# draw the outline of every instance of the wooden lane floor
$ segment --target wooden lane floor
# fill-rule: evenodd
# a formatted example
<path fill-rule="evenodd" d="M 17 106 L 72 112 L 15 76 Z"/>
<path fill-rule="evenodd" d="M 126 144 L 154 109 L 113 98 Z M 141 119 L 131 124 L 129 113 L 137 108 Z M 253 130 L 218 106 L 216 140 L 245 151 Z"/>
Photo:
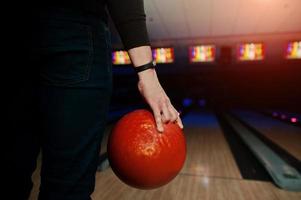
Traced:
<path fill-rule="evenodd" d="M 121 182 L 115 175 L 110 168 L 96 174 L 96 182 L 95 191 L 92 196 L 93 200 L 171 200 L 223 200 L 227 199 L 232 200 L 301 200 L 301 192 L 290 192 L 279 189 L 269 182 L 253 181 L 238 179 L 192 175 L 180 174 L 168 184 L 158 189 L 150 190 L 141 190 L 129 187 Z M 39 181 L 39 166 L 33 175 L 34 187 L 29 200 L 37 200 Z M 40 166 L 40 161 L 38 165 Z"/>
<path fill-rule="evenodd" d="M 277 188 L 270 182 L 250 181 L 241 179 L 237 179 L 214 177 L 200 176 L 180 174 L 170 183 L 158 189 L 150 190 L 141 190 L 130 187 L 120 182 L 113 173 L 111 169 L 97 174 L 96 179 L 97 181 L 95 191 L 92 197 L 95 200 L 100 200 L 104 199 L 113 200 L 130 200 L 134 199 L 141 200 L 213 200 L 290 200 L 299 200 L 301 197 L 301 193 L 284 191 Z"/>
<path fill-rule="evenodd" d="M 197 175 L 201 175 L 222 177 L 237 178 L 242 178 L 228 144 L 220 128 L 217 120 L 215 116 L 211 113 L 202 113 L 202 114 L 195 112 L 196 113 L 191 113 L 184 118 L 183 122 L 185 126 L 185 134 L 187 142 L 187 156 L 185 164 L 182 173 L 192 174 Z"/>
<path fill-rule="evenodd" d="M 93 200 L 145 200 L 195 200 L 200 199 L 209 200 L 256 200 L 260 199 L 269 200 L 297 200 L 301 199 L 301 193 L 284 191 L 279 189 L 269 182 L 246 180 L 242 179 L 228 145 L 219 126 L 215 117 L 212 113 L 190 113 L 183 119 L 185 126 L 185 133 L 187 141 L 187 158 L 184 167 L 178 176 L 168 184 L 160 188 L 152 190 L 141 190 L 130 187 L 121 182 L 115 175 L 110 168 L 96 174 L 96 182 L 95 191 L 92 196 Z M 37 196 L 39 181 L 39 170 L 40 162 L 38 162 L 38 167 L 32 178 L 35 183 L 30 200 L 36 200 Z M 107 136 L 110 131 L 109 126 L 103 141 L 102 152 L 105 152 Z"/>
<path fill-rule="evenodd" d="M 300 161 L 301 161 L 301 128 L 294 126 L 288 124 L 271 118 L 258 113 L 252 112 L 237 112 L 238 116 L 240 117 L 252 126 L 262 134 L 274 143 L 281 147 Z"/>

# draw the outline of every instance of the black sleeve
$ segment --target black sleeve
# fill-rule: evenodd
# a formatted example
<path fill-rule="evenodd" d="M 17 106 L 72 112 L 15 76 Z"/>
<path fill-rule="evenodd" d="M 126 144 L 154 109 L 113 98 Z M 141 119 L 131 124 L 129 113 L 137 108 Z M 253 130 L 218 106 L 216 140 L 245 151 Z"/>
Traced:
<path fill-rule="evenodd" d="M 146 17 L 144 9 L 144 5 L 143 0 L 107 0 L 108 9 L 111 16 L 118 31 L 124 46 L 126 50 L 136 47 L 141 46 L 149 45 L 149 41 L 147 32 L 146 23 Z"/>

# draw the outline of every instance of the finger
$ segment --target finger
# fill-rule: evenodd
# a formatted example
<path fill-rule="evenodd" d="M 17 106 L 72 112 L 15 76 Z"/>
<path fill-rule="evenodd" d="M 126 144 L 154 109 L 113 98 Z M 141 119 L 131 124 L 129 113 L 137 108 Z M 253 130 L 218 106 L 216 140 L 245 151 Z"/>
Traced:
<path fill-rule="evenodd" d="M 180 112 L 178 112 L 175 110 L 177 114 L 176 113 L 177 117 L 177 118 L 175 122 L 176 122 L 182 130 L 184 127 L 182 121 L 180 117 Z M 174 107 L 173 106 L 173 108 L 174 108 Z"/>
<path fill-rule="evenodd" d="M 168 104 L 170 105 L 168 106 L 171 118 L 169 119 L 173 122 L 177 122 L 176 121 L 178 118 L 179 114 L 173 106 L 172 104 Z"/>
<path fill-rule="evenodd" d="M 162 120 L 164 123 L 168 123 L 171 119 L 171 117 L 169 109 L 167 105 L 168 104 L 164 104 L 161 108 L 162 112 Z"/>
<path fill-rule="evenodd" d="M 154 118 L 156 123 L 157 129 L 159 132 L 163 132 L 164 131 L 162 121 L 161 113 L 160 109 L 156 108 L 152 108 L 153 110 Z"/>
<path fill-rule="evenodd" d="M 181 119 L 180 116 L 178 116 L 177 121 L 177 123 L 182 130 L 184 127 Z"/>

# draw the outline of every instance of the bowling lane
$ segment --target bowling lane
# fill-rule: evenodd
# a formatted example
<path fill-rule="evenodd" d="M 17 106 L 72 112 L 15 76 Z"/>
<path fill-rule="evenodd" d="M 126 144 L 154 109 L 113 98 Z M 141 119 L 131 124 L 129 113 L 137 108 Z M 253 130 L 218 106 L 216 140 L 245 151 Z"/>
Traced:
<path fill-rule="evenodd" d="M 301 147 L 300 143 L 301 139 L 301 128 L 299 127 L 293 126 L 277 120 L 271 118 L 258 113 L 247 111 L 236 111 L 235 114 L 236 114 L 256 129 L 273 142 L 278 145 L 296 158 L 301 162 Z"/>
<path fill-rule="evenodd" d="M 246 180 L 242 179 L 233 157 L 215 116 L 211 113 L 200 113 L 194 112 L 186 115 L 183 120 L 185 124 L 185 134 L 187 141 L 187 159 L 184 167 L 179 175 L 167 185 L 153 190 L 141 190 L 130 187 L 121 182 L 112 171 L 111 168 L 96 173 L 96 182 L 95 191 L 92 196 L 93 200 L 99 200 L 103 199 L 114 200 L 130 200 L 134 199 L 153 200 L 181 200 L 186 199 L 193 200 L 202 199 L 207 200 L 211 199 L 218 200 L 230 199 L 237 200 L 256 200 L 260 199 L 275 200 L 297 200 L 301 199 L 301 193 L 285 191 L 279 189 L 269 182 Z M 28 200 L 37 200 L 39 183 L 40 179 L 39 173 L 41 164 L 41 160 L 39 158 L 37 169 L 33 176 L 34 186 L 31 196 Z M 107 136 L 113 125 L 108 125 L 102 145 L 102 152 L 106 151 Z"/>
<path fill-rule="evenodd" d="M 181 173 L 187 174 L 222 177 L 237 178 L 241 179 L 242 177 L 236 164 L 228 144 L 223 134 L 216 117 L 213 113 L 207 112 L 192 112 L 183 117 L 183 122 L 185 126 L 184 132 L 187 143 L 187 155 L 185 163 Z M 106 149 L 108 136 L 113 126 L 111 125 L 107 127 L 102 143 L 101 149 L 101 153 L 105 153 Z"/>
<path fill-rule="evenodd" d="M 207 112 L 192 112 L 187 115 L 183 120 L 185 127 L 185 132 L 187 143 L 187 156 L 185 164 L 182 173 L 187 174 L 210 176 L 234 178 L 241 179 L 242 177 L 233 157 L 232 153 L 219 125 L 217 119 L 213 113 Z"/>
<path fill-rule="evenodd" d="M 193 200 L 197 200 L 201 199 L 208 200 L 212 199 L 217 200 L 231 199 L 232 200 L 256 200 L 260 199 L 275 200 L 297 200 L 301 199 L 301 192 L 291 192 L 279 189 L 269 182 L 252 181 L 237 179 L 231 179 L 216 177 L 196 176 L 180 174 L 172 181 L 168 184 L 160 188 L 153 190 L 139 190 L 128 186 L 122 183 L 115 175 L 110 168 L 96 174 L 96 182 L 95 191 L 92 196 L 93 200 L 131 200 L 135 199 L 142 200 L 182 200 L 186 199 Z M 40 177 L 39 175 L 41 163 L 39 158 L 37 169 L 33 175 L 34 186 L 29 200 L 37 200 L 39 187 Z"/>
<path fill-rule="evenodd" d="M 172 181 L 168 184 L 157 189 L 151 190 L 141 190 L 129 187 L 118 180 L 110 168 L 107 170 L 97 174 L 95 191 L 91 197 L 95 200 L 107 199 L 110 200 L 130 200 L 134 199 L 141 200 L 200 200 L 198 199 L 207 200 L 211 199 L 216 200 L 223 200 L 227 199 L 236 200 L 256 200 L 260 199 L 271 200 L 299 200 L 301 197 L 301 192 L 290 192 L 279 189 L 269 182 L 253 181 L 215 177 L 199 176 L 195 176 L 180 174 Z"/>

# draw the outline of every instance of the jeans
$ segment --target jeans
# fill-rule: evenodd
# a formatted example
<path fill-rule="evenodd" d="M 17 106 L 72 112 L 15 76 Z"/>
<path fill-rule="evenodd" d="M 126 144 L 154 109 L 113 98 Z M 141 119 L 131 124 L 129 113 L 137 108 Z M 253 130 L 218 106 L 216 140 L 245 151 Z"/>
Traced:
<path fill-rule="evenodd" d="M 39 200 L 88 200 L 95 187 L 95 176 L 102 137 L 104 131 L 112 87 L 111 50 L 110 34 L 106 24 L 101 19 L 82 13 L 56 9 L 43 11 L 33 22 L 26 34 L 23 51 L 19 55 L 20 62 L 14 62 L 15 83 L 10 92 L 9 132 L 13 136 L 13 144 L 10 150 L 10 162 L 13 173 L 13 184 L 15 198 L 9 199 L 28 199 L 32 186 L 31 176 L 36 167 L 36 160 L 40 150 L 42 154 L 41 181 Z"/>

